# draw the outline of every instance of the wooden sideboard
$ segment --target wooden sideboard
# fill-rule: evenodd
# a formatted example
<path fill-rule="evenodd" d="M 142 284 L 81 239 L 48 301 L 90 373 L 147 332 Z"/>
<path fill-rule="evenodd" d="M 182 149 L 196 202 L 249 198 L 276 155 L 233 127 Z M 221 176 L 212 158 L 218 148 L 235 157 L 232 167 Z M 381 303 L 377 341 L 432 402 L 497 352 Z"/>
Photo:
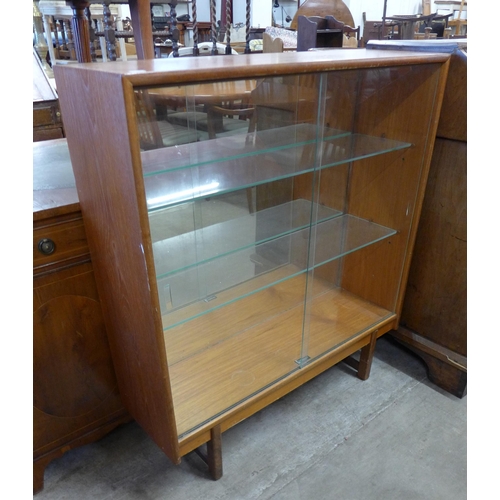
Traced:
<path fill-rule="evenodd" d="M 376 49 L 414 50 L 451 53 L 450 66 L 422 210 L 399 328 L 392 332 L 393 336 L 420 356 L 427 363 L 429 380 L 443 389 L 461 398 L 466 393 L 467 373 L 467 52 L 467 40 L 436 40 L 372 41 L 367 46 Z"/>
<path fill-rule="evenodd" d="M 43 488 L 44 470 L 48 463 L 72 448 L 97 440 L 120 424 L 131 420 L 122 405 L 118 391 L 99 299 L 97 291 L 67 146 L 66 139 L 33 142 L 33 385 L 33 488 L 35 493 Z"/>

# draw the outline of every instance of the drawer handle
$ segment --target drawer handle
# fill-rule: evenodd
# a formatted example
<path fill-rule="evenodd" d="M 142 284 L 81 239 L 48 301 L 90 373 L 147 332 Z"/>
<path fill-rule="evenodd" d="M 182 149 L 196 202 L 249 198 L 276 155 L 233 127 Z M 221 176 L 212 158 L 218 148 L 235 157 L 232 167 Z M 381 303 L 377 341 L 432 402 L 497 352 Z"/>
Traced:
<path fill-rule="evenodd" d="M 38 249 L 41 253 L 45 255 L 49 255 L 53 253 L 55 250 L 55 245 L 54 241 L 48 238 L 44 238 L 39 241 L 38 245 Z"/>

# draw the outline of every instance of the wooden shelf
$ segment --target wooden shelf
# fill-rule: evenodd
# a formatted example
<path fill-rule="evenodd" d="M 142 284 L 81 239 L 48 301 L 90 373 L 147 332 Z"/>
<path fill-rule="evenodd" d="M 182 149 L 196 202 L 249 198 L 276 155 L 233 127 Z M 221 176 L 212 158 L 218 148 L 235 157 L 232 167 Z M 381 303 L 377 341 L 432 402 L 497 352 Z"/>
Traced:
<path fill-rule="evenodd" d="M 302 274 L 223 308 L 165 332 L 165 342 L 167 350 L 178 434 L 182 436 L 219 415 L 295 371 L 301 369 L 297 361 L 301 358 L 304 347 L 311 361 L 357 336 L 363 335 L 370 327 L 393 316 L 391 312 L 370 303 L 346 291 L 335 288 L 324 280 L 315 279 L 314 298 L 305 306 L 304 299 L 307 277 Z M 304 307 L 310 308 L 311 321 L 306 339 L 302 335 Z M 279 270 L 275 279 L 279 278 L 291 270 Z"/>
<path fill-rule="evenodd" d="M 362 248 L 394 235 L 396 231 L 350 215 L 341 215 L 318 223 L 313 229 L 308 228 L 284 232 L 271 239 L 234 249 L 230 248 L 232 235 L 224 226 L 231 227 L 231 223 L 221 223 L 222 231 L 218 230 L 206 243 L 201 237 L 199 242 L 193 242 L 191 233 L 167 240 L 162 248 L 156 247 L 155 262 L 157 272 L 168 264 L 178 266 L 182 263 L 184 267 L 157 277 L 157 283 L 162 311 L 174 311 L 163 316 L 163 324 L 166 329 L 220 307 L 271 286 L 282 280 L 288 280 L 298 274 L 310 271 Z M 271 269 L 290 269 L 288 275 L 280 275 L 277 279 Z M 223 241 L 224 246 L 219 246 L 218 250 L 223 249 L 218 255 L 210 245 L 215 241 Z M 244 228 L 255 240 L 256 224 Z M 203 257 L 207 248 L 214 256 L 208 260 Z M 309 248 L 311 233 L 315 239 L 314 249 Z M 206 232 L 207 236 L 213 234 L 211 225 Z M 293 261 L 294 267 L 283 265 Z M 240 246 L 245 238 L 239 238 Z M 254 220 L 253 216 L 246 217 Z"/>

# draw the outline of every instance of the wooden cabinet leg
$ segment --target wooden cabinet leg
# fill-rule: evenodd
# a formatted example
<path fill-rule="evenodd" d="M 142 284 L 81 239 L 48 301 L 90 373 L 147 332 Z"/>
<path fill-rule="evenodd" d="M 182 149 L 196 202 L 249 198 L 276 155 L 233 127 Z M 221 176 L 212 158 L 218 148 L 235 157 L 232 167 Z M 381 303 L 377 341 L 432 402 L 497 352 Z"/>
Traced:
<path fill-rule="evenodd" d="M 367 380 L 370 374 L 373 357 L 374 352 L 376 344 L 378 330 L 376 330 L 371 333 L 370 342 L 366 346 L 362 348 L 358 367 L 358 371 L 357 376 L 362 380 Z"/>
<path fill-rule="evenodd" d="M 33 495 L 43 490 L 44 484 L 44 473 L 46 467 L 50 461 L 50 459 L 46 460 L 42 460 L 34 461 L 33 464 Z"/>
<path fill-rule="evenodd" d="M 221 432 L 220 425 L 219 425 L 211 429 L 211 440 L 207 444 L 207 455 L 209 471 L 213 479 L 217 480 L 221 478 L 223 474 L 222 459 L 222 447 Z"/>
<path fill-rule="evenodd" d="M 343 362 L 349 366 L 357 371 L 357 375 L 361 380 L 365 380 L 369 378 L 376 343 L 378 330 L 374 330 L 371 334 L 369 343 L 361 349 L 361 352 L 359 361 L 354 358 L 350 356 L 344 359 Z"/>
<path fill-rule="evenodd" d="M 464 397 L 466 393 L 467 381 L 467 358 L 459 353 L 452 351 L 421 335 L 407 328 L 400 326 L 397 331 L 392 329 L 391 335 L 400 345 L 411 351 L 422 359 L 427 366 L 427 372 L 429 380 L 444 390 L 460 398 Z"/>
<path fill-rule="evenodd" d="M 221 478 L 223 474 L 222 459 L 222 443 L 221 434 L 222 436 L 220 425 L 218 425 L 211 429 L 211 438 L 207 445 L 207 454 L 202 453 L 199 449 L 195 450 L 196 452 L 208 466 L 209 472 L 213 480 L 217 480 Z"/>

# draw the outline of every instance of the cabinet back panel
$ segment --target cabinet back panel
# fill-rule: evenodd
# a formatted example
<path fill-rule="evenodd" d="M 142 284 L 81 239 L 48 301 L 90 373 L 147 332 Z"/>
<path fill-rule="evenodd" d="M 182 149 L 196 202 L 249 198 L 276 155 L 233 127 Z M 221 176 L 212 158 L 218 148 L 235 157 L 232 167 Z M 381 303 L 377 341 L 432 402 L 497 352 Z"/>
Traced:
<path fill-rule="evenodd" d="M 342 286 L 370 301 L 399 314 L 402 305 L 399 292 L 404 289 L 407 277 L 409 261 L 407 252 L 413 245 L 429 168 L 430 155 L 432 151 L 439 112 L 436 102 L 440 102 L 445 80 L 440 66 L 429 64 L 415 72 L 405 67 L 398 73 L 399 68 L 377 70 L 388 84 L 376 83 L 369 78 L 363 84 L 365 98 L 360 101 L 355 127 L 357 132 L 380 137 L 390 134 L 391 138 L 411 143 L 412 147 L 402 152 L 394 152 L 384 156 L 360 160 L 353 163 L 350 182 L 348 212 L 352 214 L 398 230 L 397 235 L 368 249 L 346 256 L 344 263 Z M 410 117 L 402 121 L 401 116 Z"/>

